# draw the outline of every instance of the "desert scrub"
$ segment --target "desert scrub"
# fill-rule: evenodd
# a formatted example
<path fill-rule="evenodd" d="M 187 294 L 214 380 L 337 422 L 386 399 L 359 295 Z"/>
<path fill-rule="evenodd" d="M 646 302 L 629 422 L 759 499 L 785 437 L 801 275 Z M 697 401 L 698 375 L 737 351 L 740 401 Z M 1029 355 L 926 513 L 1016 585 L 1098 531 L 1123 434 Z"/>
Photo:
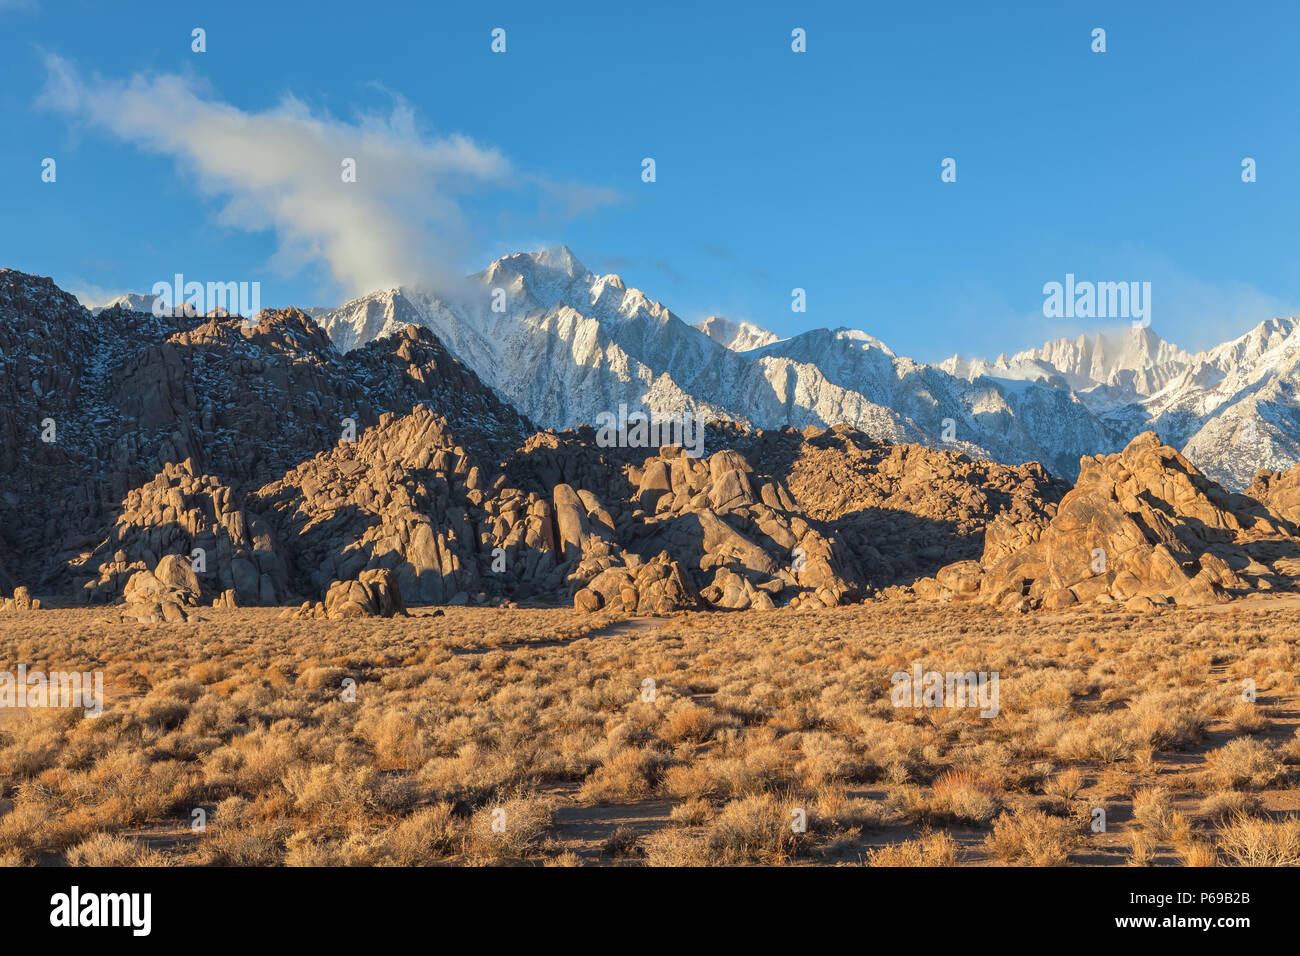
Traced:
<path fill-rule="evenodd" d="M 66 854 L 66 861 L 69 866 L 112 867 L 157 866 L 168 865 L 168 860 L 164 855 L 145 846 L 139 841 L 107 833 L 98 833 L 69 849 Z"/>
<path fill-rule="evenodd" d="M 1207 776 L 1221 789 L 1237 788 L 1263 789 L 1283 776 L 1284 768 L 1281 762 L 1266 744 L 1254 739 L 1240 738 L 1231 741 L 1222 747 L 1206 755 Z"/>
<path fill-rule="evenodd" d="M 1173 827 L 1175 814 L 1169 791 L 1161 786 L 1140 790 L 1134 795 L 1133 806 L 1133 816 L 1141 827 L 1157 840 L 1169 839 Z"/>
<path fill-rule="evenodd" d="M 617 826 L 630 802 L 662 801 L 662 819 L 639 839 L 647 863 L 867 861 L 884 827 L 912 859 L 948 860 L 945 827 L 987 826 L 1011 862 L 1062 857 L 1012 837 L 1007 806 L 1031 806 L 1082 835 L 1096 801 L 1133 810 L 1158 862 L 1235 862 L 1217 843 L 1217 830 L 1241 813 L 1260 816 L 1289 806 L 1300 738 L 1283 731 L 1296 707 L 1294 647 L 1276 638 L 1295 629 L 1295 611 L 1250 609 L 1215 617 L 1193 641 L 1188 634 L 1207 612 L 1172 609 L 1153 618 L 1123 611 L 1009 617 L 986 608 L 884 602 L 798 616 L 684 614 L 657 631 L 555 645 L 556 634 L 585 620 L 569 609 L 448 608 L 442 616 L 366 622 L 276 622 L 270 609 L 238 609 L 206 621 L 197 657 L 193 629 L 124 627 L 93 611 L 56 611 L 36 622 L 0 617 L 0 656 L 30 663 L 106 660 L 106 711 L 92 721 L 70 711 L 8 712 L 0 724 L 0 858 L 16 864 L 59 861 L 102 833 L 153 847 L 170 863 L 393 865 L 631 861 L 600 855 L 600 840 L 549 827 L 512 844 L 478 822 L 511 799 L 541 799 Z M 889 676 L 919 655 L 937 667 L 1000 671 L 1003 711 L 990 722 L 953 709 L 923 714 L 891 707 Z M 1158 780 L 1176 807 L 1197 806 L 1194 828 L 1149 807 L 1142 792 Z M 735 803 L 766 796 L 783 812 L 770 828 L 733 816 Z M 1241 707 L 1238 680 L 1254 678 L 1270 704 L 1253 712 Z M 790 852 L 789 812 L 800 805 L 810 827 Z M 192 808 L 209 810 L 208 833 L 190 833 Z M 1209 720 L 1218 748 L 1207 760 L 1198 752 Z M 639 699 L 646 675 L 657 680 L 658 700 Z M 956 851 L 957 866 L 1000 856 Z M 1211 664 L 1233 679 L 1196 683 Z M 340 697 L 345 676 L 358 681 L 354 702 Z M 140 842 L 145 831 L 181 834 L 174 840 Z M 1126 852 L 1082 860 L 1118 864 L 1132 857 Z M 222 804 L 234 796 L 244 811 L 224 814 Z M 928 826 L 934 852 L 917 856 Z"/>
<path fill-rule="evenodd" d="M 241 797 L 230 797 L 219 804 L 206 829 L 205 836 L 198 849 L 199 860 L 208 864 L 235 866 L 258 866 L 277 865 L 282 862 L 285 840 L 292 831 L 291 825 L 284 818 L 264 819 L 254 807 Z"/>
<path fill-rule="evenodd" d="M 705 857 L 710 865 L 733 865 L 747 863 L 786 863 L 807 844 L 806 833 L 797 832 L 794 826 L 794 804 L 788 801 L 780 801 L 773 794 L 760 794 L 734 800 L 723 807 L 709 826 L 705 839 Z"/>
<path fill-rule="evenodd" d="M 948 867 L 957 865 L 961 852 L 956 840 L 949 834 L 943 831 L 924 835 L 915 839 L 887 845 L 870 851 L 866 858 L 866 865 L 876 867 Z"/>
<path fill-rule="evenodd" d="M 981 775 L 970 769 L 945 771 L 932 786 L 931 810 L 936 818 L 945 818 L 956 822 L 980 825 L 989 823 L 1000 809 L 1000 802 L 996 787 Z"/>
<path fill-rule="evenodd" d="M 452 803 L 443 802 L 414 812 L 398 821 L 379 835 L 378 842 L 387 861 L 400 866 L 419 866 L 438 862 L 459 851 L 465 838 L 465 821 L 456 817 Z"/>
<path fill-rule="evenodd" d="M 1293 817 L 1275 821 L 1238 814 L 1227 822 L 1216 833 L 1217 848 L 1228 865 L 1251 866 L 1300 866 L 1300 819 Z"/>
<path fill-rule="evenodd" d="M 1039 810 L 1019 809 L 1009 813 L 1004 813 L 993 821 L 993 831 L 985 840 L 985 847 L 993 857 L 1007 863 L 1016 863 L 1034 866 L 1057 866 L 1066 864 L 1070 850 L 1078 840 L 1077 828 L 1068 820 L 1051 816 Z"/>
<path fill-rule="evenodd" d="M 635 801 L 648 796 L 653 790 L 660 776 L 664 756 L 642 747 L 629 747 L 616 752 L 586 780 L 579 790 L 577 797 L 581 803 L 588 804 Z"/>
<path fill-rule="evenodd" d="M 645 865 L 653 867 L 681 867 L 706 865 L 709 861 L 703 837 L 699 831 L 677 826 L 671 826 L 653 832 L 642 839 L 641 844 L 645 857 Z"/>
<path fill-rule="evenodd" d="M 553 821 L 553 803 L 547 799 L 520 794 L 490 806 L 485 806 L 473 814 L 469 825 L 465 848 L 468 857 L 484 862 L 502 862 L 522 859 L 538 855 Z"/>

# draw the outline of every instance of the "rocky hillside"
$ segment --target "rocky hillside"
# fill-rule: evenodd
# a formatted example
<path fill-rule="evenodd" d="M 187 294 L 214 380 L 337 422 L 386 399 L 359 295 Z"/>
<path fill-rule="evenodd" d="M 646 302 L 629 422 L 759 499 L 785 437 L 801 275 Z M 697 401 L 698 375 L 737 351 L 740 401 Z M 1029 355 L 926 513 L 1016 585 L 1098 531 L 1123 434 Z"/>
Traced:
<path fill-rule="evenodd" d="M 918 445 L 897 445 L 875 440 L 844 425 L 833 429 L 767 432 L 749 447 L 760 467 L 780 476 L 791 493 L 796 508 L 810 519 L 833 527 L 854 556 L 866 583 L 879 588 L 908 584 L 954 560 L 977 557 L 982 549 L 986 527 L 996 519 L 1015 521 L 1044 520 L 1070 487 L 1035 463 L 1013 466 L 973 460 L 962 454 Z"/>
<path fill-rule="evenodd" d="M 421 406 L 405 416 L 385 416 L 356 443 L 344 443 L 303 463 L 250 497 L 250 506 L 270 520 L 299 594 L 320 597 L 332 581 L 352 579 L 364 570 L 391 569 L 406 600 L 427 604 L 494 600 L 575 602 L 590 609 L 769 608 L 788 603 L 833 606 L 916 578 L 919 572 L 979 551 L 984 527 L 997 516 L 1037 516 L 1065 491 L 1037 465 L 1014 469 L 973 462 L 959 454 L 909 446 L 886 446 L 850 429 L 748 434 L 733 428 L 710 429 L 705 445 L 719 449 L 692 459 L 679 447 L 639 450 L 600 447 L 592 429 L 534 435 L 497 471 L 457 443 L 448 421 Z"/>
<path fill-rule="evenodd" d="M 408 328 L 343 356 L 311 318 L 298 310 L 264 311 L 255 324 L 236 317 L 163 317 L 115 308 L 93 315 L 47 279 L 6 270 L 0 273 L 0 393 L 8 411 L 0 422 L 0 475 L 0 567 L 5 575 L 35 586 L 65 586 L 74 572 L 91 568 L 120 518 L 135 519 L 130 493 L 152 481 L 169 464 L 185 463 L 193 475 L 206 475 L 240 492 L 279 477 L 302 460 L 375 423 L 384 411 L 424 402 L 455 423 L 464 440 L 490 461 L 502 459 L 532 428 L 444 349 L 427 329 Z"/>
<path fill-rule="evenodd" d="M 1300 470 L 1259 473 L 1246 495 L 1229 493 L 1149 432 L 1112 454 L 1083 456 L 1073 488 L 1037 463 L 1004 465 L 949 448 L 888 441 L 853 426 L 758 429 L 729 420 L 710 423 L 697 456 L 678 446 L 630 447 L 591 427 L 539 431 L 449 352 L 428 328 L 400 323 L 342 355 L 311 316 L 296 309 L 263 311 L 254 322 L 222 315 L 160 317 L 116 307 L 92 316 L 48 280 L 6 271 L 0 277 L 0 388 L 14 412 L 4 420 L 1 570 L 4 593 L 39 594 L 45 603 L 116 604 L 128 620 L 191 621 L 207 606 L 292 605 L 300 618 L 404 613 L 408 605 L 516 602 L 634 613 L 828 607 L 865 599 L 979 600 L 1022 611 L 1110 601 L 1141 607 L 1221 601 L 1256 591 L 1294 589 L 1300 570 Z"/>
<path fill-rule="evenodd" d="M 1018 520 L 1010 515 L 998 516 L 987 529 L 982 557 L 945 566 L 932 580 L 916 583 L 917 594 L 942 599 L 976 599 L 1008 607 L 1057 609 L 1086 602 L 1124 602 L 1132 609 L 1167 604 L 1193 605 L 1220 602 L 1251 592 L 1294 588 L 1300 565 L 1300 543 L 1294 536 L 1294 526 L 1265 503 L 1281 507 L 1293 482 L 1261 479 L 1253 489 L 1264 499 L 1226 492 L 1150 432 L 1137 436 L 1121 453 L 1084 459 L 1079 479 L 1050 517 L 1036 516 Z"/>

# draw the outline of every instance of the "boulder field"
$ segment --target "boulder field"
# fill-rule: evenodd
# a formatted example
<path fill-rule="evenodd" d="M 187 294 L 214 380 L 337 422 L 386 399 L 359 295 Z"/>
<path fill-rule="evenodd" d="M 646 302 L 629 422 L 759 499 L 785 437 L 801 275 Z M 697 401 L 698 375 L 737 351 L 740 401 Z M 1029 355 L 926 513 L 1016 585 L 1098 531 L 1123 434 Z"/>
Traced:
<path fill-rule="evenodd" d="M 1121 603 L 1134 610 L 1166 605 L 1199 605 L 1222 602 L 1251 592 L 1294 589 L 1300 544 L 1295 535 L 1296 470 L 1279 475 L 1262 471 L 1246 494 L 1231 494 L 1200 473 L 1181 455 L 1149 432 L 1138 436 L 1120 453 L 1082 458 L 1079 479 L 1051 514 L 1019 519 L 1009 515 L 998 516 L 987 528 L 981 557 L 955 562 L 912 585 L 917 596 L 941 600 L 977 600 L 1008 608 L 1053 610 L 1085 603 Z"/>

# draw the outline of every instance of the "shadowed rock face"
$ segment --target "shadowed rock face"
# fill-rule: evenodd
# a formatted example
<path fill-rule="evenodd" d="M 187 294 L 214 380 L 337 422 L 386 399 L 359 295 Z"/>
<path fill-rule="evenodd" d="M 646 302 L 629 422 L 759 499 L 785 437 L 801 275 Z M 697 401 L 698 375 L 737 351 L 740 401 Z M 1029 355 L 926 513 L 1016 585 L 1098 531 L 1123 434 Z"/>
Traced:
<path fill-rule="evenodd" d="M 272 522 L 288 548 L 294 570 L 293 583 L 298 593 L 324 596 L 333 582 L 355 579 L 362 570 L 381 568 L 393 570 L 404 598 L 417 603 L 449 603 L 459 595 L 461 604 L 480 589 L 472 528 L 468 521 L 470 485 L 480 481 L 465 449 L 451 438 L 446 421 L 423 405 L 402 418 L 387 414 L 355 442 L 341 442 L 333 451 L 316 456 L 255 493 L 251 500 Z"/>
<path fill-rule="evenodd" d="M 1257 500 L 1288 525 L 1288 530 L 1295 534 L 1300 530 L 1300 464 L 1283 471 L 1260 470 L 1245 493 L 1247 497 Z"/>
<path fill-rule="evenodd" d="M 1270 564 L 1291 551 L 1292 541 L 1283 519 L 1254 497 L 1228 493 L 1198 472 L 1180 453 L 1160 443 L 1154 433 L 1143 433 L 1118 454 L 1083 458 L 1079 480 L 1048 521 L 999 519 L 988 530 L 983 558 L 945 566 L 932 582 L 918 583 L 917 593 L 944 598 L 975 598 L 1005 606 L 1057 608 L 1088 601 L 1125 602 L 1134 609 L 1169 603 L 1192 605 L 1225 601 L 1234 593 L 1289 584 L 1289 573 Z"/>
<path fill-rule="evenodd" d="M 781 478 L 791 493 L 793 508 L 810 520 L 830 529 L 851 555 L 864 584 L 878 589 L 905 586 L 953 561 L 978 558 L 984 550 L 986 533 L 1001 523 L 1046 522 L 1069 487 L 1035 463 L 1016 466 L 974 460 L 954 451 L 917 445 L 898 445 L 871 439 L 855 429 L 840 426 L 827 430 L 765 432 L 744 447 L 760 468 Z"/>
<path fill-rule="evenodd" d="M 211 602 L 231 590 L 238 606 L 279 604 L 287 592 L 287 572 L 269 525 L 260 516 L 244 511 L 239 494 L 212 475 L 194 475 L 188 459 L 180 464 L 168 463 L 152 481 L 129 492 L 111 532 L 92 552 L 74 563 L 79 584 L 77 599 L 84 603 L 101 603 L 115 600 L 138 571 L 156 571 L 165 558 L 181 556 L 186 572 L 195 576 L 194 598 Z"/>
<path fill-rule="evenodd" d="M 363 431 L 386 410 L 427 403 L 455 424 L 460 439 L 491 463 L 505 457 L 532 428 L 482 384 L 425 329 L 406 328 L 343 357 L 309 317 L 296 309 L 263 311 L 255 324 L 224 315 L 163 317 L 116 308 L 93 315 L 48 279 L 0 269 L 0 396 L 7 413 L 0 422 L 0 585 L 8 589 L 21 582 L 62 593 L 87 585 L 94 600 L 119 597 L 131 572 L 151 567 L 170 548 L 194 547 L 194 536 L 230 540 L 231 551 L 212 563 L 224 586 L 245 603 L 270 603 L 283 598 L 286 574 L 247 541 L 213 531 L 226 501 L 283 476 L 288 469 L 335 444 L 348 426 Z M 180 479 L 165 469 L 183 464 L 192 478 L 210 479 L 226 489 L 220 502 L 183 507 L 204 514 L 189 527 L 164 528 L 167 503 L 141 490 L 161 473 L 172 486 Z M 262 575 L 271 575 L 272 592 L 262 588 Z M 217 586 L 205 581 L 205 595 Z"/>
<path fill-rule="evenodd" d="M 506 470 L 539 491 L 508 486 L 505 472 L 497 472 L 490 484 L 465 448 L 455 443 L 446 420 L 421 406 L 404 417 L 385 416 L 356 443 L 346 443 L 299 466 L 284 478 L 261 489 L 252 499 L 274 524 L 291 549 L 295 586 L 304 593 L 322 592 L 332 581 L 351 579 L 364 570 L 390 568 L 405 598 L 422 603 L 465 603 L 490 597 L 569 602 L 592 578 L 612 568 L 629 569 L 629 587 L 644 585 L 646 608 L 669 610 L 695 604 L 695 586 L 672 559 L 642 559 L 643 538 L 650 537 L 633 471 L 622 472 L 596 448 L 576 442 L 564 448 L 577 487 L 561 480 L 546 488 L 553 475 L 550 443 L 541 435 L 510 462 Z M 610 494 L 617 487 L 633 498 Z M 765 558 L 763 568 L 771 570 L 775 563 Z M 602 504 L 602 495 L 611 502 L 612 512 Z"/>

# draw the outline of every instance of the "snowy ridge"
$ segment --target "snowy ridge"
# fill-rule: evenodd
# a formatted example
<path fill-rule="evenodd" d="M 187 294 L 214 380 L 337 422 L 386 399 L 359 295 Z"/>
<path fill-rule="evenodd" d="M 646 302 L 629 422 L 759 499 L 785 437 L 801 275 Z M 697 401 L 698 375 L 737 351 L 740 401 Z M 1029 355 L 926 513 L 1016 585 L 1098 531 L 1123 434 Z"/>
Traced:
<path fill-rule="evenodd" d="M 622 403 L 662 413 L 688 412 L 723 417 L 760 428 L 848 423 L 878 438 L 957 447 L 973 456 L 1012 463 L 1034 460 L 1072 480 L 1083 455 L 1116 452 L 1141 430 L 1153 428 L 1212 477 L 1235 489 L 1244 487 L 1259 467 L 1287 467 L 1300 456 L 1300 411 L 1294 397 L 1300 374 L 1300 323 L 1292 319 L 1270 319 L 1236 340 L 1192 355 L 1146 328 L 1059 341 L 991 361 L 956 357 L 934 366 L 897 355 L 878 339 L 858 329 L 816 329 L 784 340 L 754 325 L 713 316 L 694 327 L 616 275 L 594 275 L 565 247 L 541 252 L 506 256 L 444 295 L 407 288 L 380 290 L 314 316 L 342 352 L 355 349 L 408 323 L 425 326 L 500 395 L 541 426 L 562 428 L 588 423 Z"/>
<path fill-rule="evenodd" d="M 779 341 L 778 336 L 747 321 L 733 321 L 720 316 L 710 316 L 694 326 L 715 341 L 732 351 L 739 352 L 749 351 Z"/>

